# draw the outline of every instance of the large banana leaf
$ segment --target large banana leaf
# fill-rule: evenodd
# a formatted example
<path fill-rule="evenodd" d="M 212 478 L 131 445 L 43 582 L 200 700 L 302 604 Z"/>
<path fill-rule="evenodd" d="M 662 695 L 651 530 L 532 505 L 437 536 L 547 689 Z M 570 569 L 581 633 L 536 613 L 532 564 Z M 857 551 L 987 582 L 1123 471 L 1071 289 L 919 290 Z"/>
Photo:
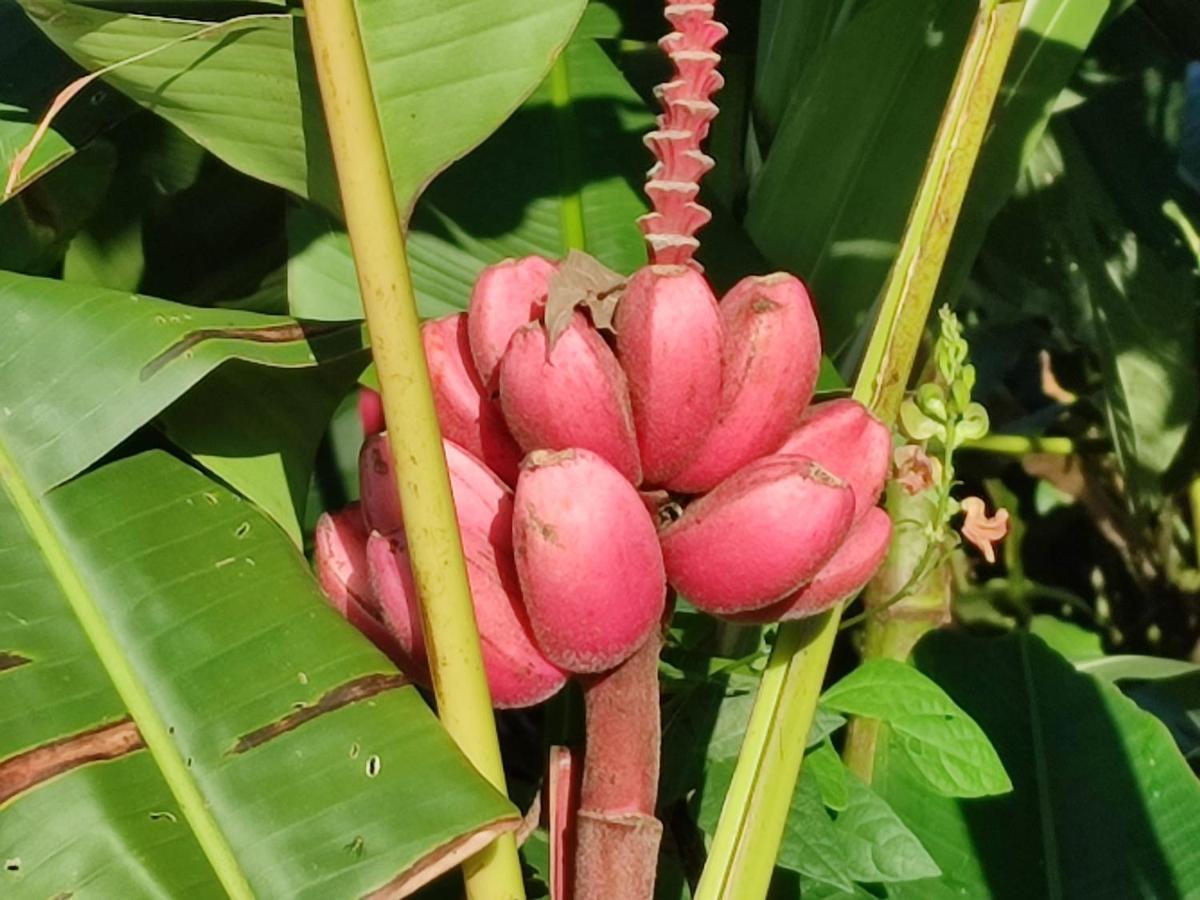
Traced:
<path fill-rule="evenodd" d="M 985 640 L 935 632 L 915 648 L 914 663 L 947 691 L 988 733 L 1016 787 L 1012 793 L 994 798 L 953 801 L 928 791 L 900 753 L 892 749 L 877 767 L 876 786 L 919 837 L 943 871 L 942 878 L 894 886 L 895 896 L 934 900 L 945 897 L 1077 898 L 1193 897 L 1200 891 L 1200 786 L 1163 724 L 1139 709 L 1111 685 L 1075 669 L 1036 638 L 1024 634 Z"/>
<path fill-rule="evenodd" d="M 0 447 L 0 828 L 0 894 L 11 897 L 350 897 L 388 886 L 390 892 L 453 865 L 457 853 L 514 824 L 515 809 L 477 775 L 393 666 L 324 604 L 300 554 L 275 526 L 241 498 L 167 454 L 156 450 L 113 462 L 39 497 L 5 435 Z"/>
<path fill-rule="evenodd" d="M 810 283 L 821 312 L 825 345 L 831 354 L 841 349 L 877 296 L 893 260 L 976 9 L 975 3 L 940 0 L 914 0 L 902 3 L 876 0 L 866 4 L 819 51 L 798 76 L 764 163 L 751 189 L 745 222 L 748 233 L 772 265 L 791 270 Z"/>
<path fill-rule="evenodd" d="M 407 239 L 414 283 L 423 316 L 442 315 L 464 307 L 477 274 L 486 265 L 507 257 L 538 254 L 557 259 L 569 249 L 568 228 L 579 228 L 584 249 L 615 270 L 629 272 L 646 262 L 646 250 L 635 220 L 646 208 L 639 189 L 642 176 L 651 161 L 639 137 L 653 125 L 653 116 L 591 34 L 597 17 L 590 15 L 555 65 L 555 70 L 520 109 L 482 146 L 440 176 L 422 196 Z M 342 320 L 362 315 L 347 236 L 327 215 L 312 207 L 299 207 L 289 215 L 289 300 L 292 313 L 302 318 Z"/>
<path fill-rule="evenodd" d="M 239 16 L 245 5 L 226 1 L 228 19 L 218 24 L 192 19 L 113 12 L 68 0 L 19 0 L 28 13 L 53 41 L 89 71 L 130 60 L 106 76 L 110 83 L 165 118 L 234 167 L 337 210 L 330 158 L 302 17 L 287 11 Z M 432 6 L 422 0 L 358 0 L 359 17 L 399 206 L 407 211 L 431 177 L 494 130 L 547 71 L 581 13 L 584 0 L 510 0 L 504 3 L 445 0 Z"/>
<path fill-rule="evenodd" d="M 753 186 L 746 218 L 748 231 L 772 264 L 789 268 L 812 282 L 828 346 L 837 351 L 877 297 L 898 245 L 912 198 L 975 4 L 927 0 L 911 4 L 871 1 L 840 4 L 772 2 L 764 4 L 754 104 L 759 132 L 772 139 L 760 177 Z M 943 273 L 941 295 L 951 302 L 957 297 L 993 216 L 1015 187 L 1021 165 L 1030 155 L 1066 82 L 1101 23 L 1124 4 L 1123 0 L 1027 0 L 1021 27 Z"/>
<path fill-rule="evenodd" d="M 91 465 L 222 363 L 234 359 L 279 368 L 310 369 L 320 362 L 346 359 L 361 349 L 358 326 L 307 328 L 288 318 L 236 311 L 192 307 L 143 296 L 0 272 L 0 304 L 8 318 L 0 337 L 0 435 L 35 492 L 44 492 Z"/>

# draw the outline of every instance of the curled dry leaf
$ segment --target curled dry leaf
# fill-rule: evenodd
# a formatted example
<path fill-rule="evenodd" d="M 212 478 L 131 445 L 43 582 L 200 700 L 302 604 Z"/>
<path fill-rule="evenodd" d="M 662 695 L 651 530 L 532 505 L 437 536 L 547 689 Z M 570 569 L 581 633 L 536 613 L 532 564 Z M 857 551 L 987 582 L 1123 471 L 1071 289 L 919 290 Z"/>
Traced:
<path fill-rule="evenodd" d="M 598 329 L 611 330 L 618 301 L 625 284 L 625 277 L 606 267 L 590 255 L 578 250 L 572 250 L 549 279 L 548 294 L 544 317 L 549 346 L 552 351 L 560 335 L 570 326 L 574 311 L 581 306 L 587 306 L 593 325 Z"/>

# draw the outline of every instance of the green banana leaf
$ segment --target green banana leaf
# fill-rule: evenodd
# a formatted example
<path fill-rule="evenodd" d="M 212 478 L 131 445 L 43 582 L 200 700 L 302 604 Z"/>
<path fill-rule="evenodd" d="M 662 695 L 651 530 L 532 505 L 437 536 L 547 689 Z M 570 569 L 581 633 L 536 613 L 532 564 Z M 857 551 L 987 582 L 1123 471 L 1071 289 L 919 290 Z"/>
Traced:
<path fill-rule="evenodd" d="M 639 136 L 653 126 L 653 116 L 596 40 L 588 36 L 597 17 L 589 15 L 556 64 L 554 72 L 490 139 L 435 180 L 418 204 L 408 236 L 408 249 L 421 315 L 435 317 L 464 309 L 480 269 L 503 258 L 537 254 L 557 259 L 567 252 L 569 229 L 583 235 L 582 248 L 616 271 L 629 272 L 644 264 L 647 252 L 635 219 L 647 209 L 639 187 L 651 159 Z M 348 239 L 333 218 L 313 206 L 298 206 L 289 212 L 289 301 L 292 314 L 307 319 L 343 320 L 362 316 Z"/>
<path fill-rule="evenodd" d="M 110 84 L 165 118 L 233 167 L 335 210 L 339 209 L 303 16 L 286 11 L 239 15 L 246 6 L 233 2 L 206 4 L 206 12 L 225 9 L 227 18 L 218 22 L 114 12 L 67 0 L 19 0 L 30 17 L 64 51 L 88 70 L 125 62 L 104 77 Z M 515 0 L 492 4 L 447 0 L 432 8 L 419 0 L 358 0 L 358 13 L 399 206 L 407 212 L 429 180 L 452 160 L 466 153 L 497 127 L 542 78 L 581 14 L 584 0 Z"/>
<path fill-rule="evenodd" d="M 772 265 L 786 267 L 810 282 L 820 310 L 828 350 L 842 358 L 855 330 L 875 302 L 898 246 L 925 158 L 976 4 L 926 0 L 915 2 L 790 3 L 773 0 L 764 4 L 755 90 L 756 133 L 769 140 L 763 163 L 751 185 L 745 228 Z M 939 297 L 950 303 L 958 296 L 992 218 L 1014 188 L 1022 164 L 1033 149 L 1064 86 L 1101 23 L 1124 4 L 1121 0 L 1027 0 L 1021 28 L 942 276 Z"/>
<path fill-rule="evenodd" d="M 293 319 L 238 311 L 198 308 L 138 295 L 0 272 L 0 305 L 9 317 L 0 337 L 0 437 L 36 493 L 42 493 L 94 463 L 223 363 L 232 360 L 282 369 L 313 370 L 319 363 L 348 365 L 361 354 L 360 326 L 302 326 Z"/>
<path fill-rule="evenodd" d="M 516 823 L 516 810 L 477 775 L 394 667 L 324 604 L 303 558 L 281 531 L 240 497 L 163 451 L 150 451 L 109 463 L 42 496 L 37 493 L 6 434 L 0 446 L 0 838 L 0 895 L 11 897 L 349 897 L 385 888 L 395 897 L 460 861 L 462 854 Z"/>

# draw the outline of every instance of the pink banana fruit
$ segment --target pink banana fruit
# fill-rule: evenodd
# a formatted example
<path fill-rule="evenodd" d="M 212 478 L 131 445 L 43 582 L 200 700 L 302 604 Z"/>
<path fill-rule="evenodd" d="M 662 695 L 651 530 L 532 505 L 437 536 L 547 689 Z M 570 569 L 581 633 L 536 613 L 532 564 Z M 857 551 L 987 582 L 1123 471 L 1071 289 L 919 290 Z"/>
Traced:
<path fill-rule="evenodd" d="M 533 452 L 523 463 L 516 490 L 513 525 L 516 566 L 536 642 L 549 659 L 573 673 L 593 673 L 613 668 L 631 655 L 659 625 L 665 606 L 665 576 L 655 527 L 637 490 L 613 467 L 595 452 L 577 448 L 558 452 Z"/>
<path fill-rule="evenodd" d="M 555 264 L 539 256 L 530 256 L 519 259 L 509 259 L 485 268 L 476 280 L 469 303 L 468 326 L 470 348 L 479 377 L 489 393 L 494 393 L 498 385 L 498 367 L 512 335 L 522 325 L 540 318 L 544 312 L 550 279 L 557 269 Z"/>
<path fill-rule="evenodd" d="M 659 533 L 669 582 L 699 608 L 714 614 L 726 615 L 760 608 L 783 599 L 813 578 L 840 546 L 852 523 L 855 499 L 849 486 L 806 457 L 776 455 L 750 463 L 707 494 L 691 503 L 680 518 Z"/>
<path fill-rule="evenodd" d="M 841 546 L 810 582 L 783 600 L 763 608 L 726 616 L 730 620 L 743 623 L 762 623 L 803 618 L 818 614 L 857 594 L 874 575 L 886 557 L 890 543 L 892 528 L 890 518 L 884 510 L 872 505 L 852 527 Z"/>
<path fill-rule="evenodd" d="M 633 417 L 645 482 L 659 485 L 678 471 L 698 448 L 713 424 L 721 401 L 721 364 L 722 330 L 720 309 L 705 279 L 693 269 L 680 266 L 649 266 L 638 271 L 629 281 L 618 306 L 616 317 L 618 358 L 628 378 Z"/>
<path fill-rule="evenodd" d="M 804 412 L 799 424 L 775 453 L 808 456 L 851 486 L 855 496 L 855 520 L 860 520 L 877 502 L 886 482 L 892 455 L 891 435 L 887 427 L 857 401 L 847 398 L 828 401 L 811 406 Z"/>
<path fill-rule="evenodd" d="M 500 365 L 500 397 L 503 414 L 516 441 L 526 452 L 578 448 L 590 450 L 604 458 L 635 485 L 641 482 L 641 468 L 626 377 L 610 348 L 581 313 L 576 313 L 551 350 L 547 345 L 547 334 L 541 323 L 530 323 L 514 332 Z"/>
<path fill-rule="evenodd" d="M 379 608 L 369 582 L 366 555 L 367 534 L 363 526 L 358 504 L 352 504 L 339 512 L 322 514 L 317 522 L 314 539 L 314 561 L 319 582 L 326 598 L 337 612 L 381 650 L 399 664 L 403 658 L 402 651 L 379 619 Z"/>
<path fill-rule="evenodd" d="M 547 660 L 535 645 L 521 598 L 511 555 L 497 553 L 488 538 L 486 524 L 482 527 L 463 527 L 462 538 L 484 666 L 493 705 L 498 708 L 519 708 L 539 704 L 557 692 L 566 683 L 567 674 Z M 428 679 L 426 650 L 408 552 L 402 536 L 384 537 L 376 533 L 371 536 L 368 547 L 368 561 L 381 602 L 384 618 L 402 646 L 406 647 L 421 669 L 415 677 Z"/>
<path fill-rule="evenodd" d="M 715 424 L 688 463 L 665 483 L 669 489 L 697 494 L 710 489 L 746 464 L 779 448 L 812 396 L 820 366 L 820 336 L 809 295 L 800 280 L 783 272 L 765 276 L 744 278 L 720 302 L 724 330 L 722 395 Z"/>
<path fill-rule="evenodd" d="M 510 528 L 497 517 L 506 514 L 511 516 L 512 492 L 483 462 L 453 442 L 444 439 L 443 444 L 457 516 L 461 527 L 482 521 L 489 515 L 492 523 L 490 537 L 499 549 L 511 548 Z M 360 488 L 363 520 L 368 528 L 389 536 L 403 528 L 400 500 L 393 475 L 390 451 L 386 433 L 369 437 L 364 441 L 359 458 Z"/>
<path fill-rule="evenodd" d="M 466 314 L 461 313 L 440 319 L 426 321 L 422 326 L 422 336 L 439 422 L 443 435 L 476 455 L 509 484 L 514 484 L 522 453 L 509 433 L 498 406 L 485 393 L 483 384 L 475 370 L 468 339 L 468 322 Z"/>
<path fill-rule="evenodd" d="M 367 387 L 359 387 L 358 392 L 358 412 L 364 436 L 367 436 L 384 431 L 386 427 L 381 396 L 377 391 Z"/>
<path fill-rule="evenodd" d="M 399 664 L 402 671 L 415 682 L 427 686 L 431 683 L 426 652 L 422 634 L 419 607 L 403 534 L 399 531 L 388 537 L 373 531 L 368 538 L 366 546 L 366 564 L 372 592 L 379 605 L 379 616 L 400 651 Z"/>

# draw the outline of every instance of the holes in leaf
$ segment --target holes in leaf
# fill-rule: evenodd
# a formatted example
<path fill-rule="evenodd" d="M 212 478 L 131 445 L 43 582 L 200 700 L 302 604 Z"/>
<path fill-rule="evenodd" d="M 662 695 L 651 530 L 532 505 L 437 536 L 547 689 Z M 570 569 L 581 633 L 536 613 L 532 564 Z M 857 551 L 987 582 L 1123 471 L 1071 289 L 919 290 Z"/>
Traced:
<path fill-rule="evenodd" d="M 381 769 L 381 761 L 378 755 L 373 754 L 367 759 L 366 766 L 366 773 L 368 778 L 375 778 L 379 773 Z"/>

